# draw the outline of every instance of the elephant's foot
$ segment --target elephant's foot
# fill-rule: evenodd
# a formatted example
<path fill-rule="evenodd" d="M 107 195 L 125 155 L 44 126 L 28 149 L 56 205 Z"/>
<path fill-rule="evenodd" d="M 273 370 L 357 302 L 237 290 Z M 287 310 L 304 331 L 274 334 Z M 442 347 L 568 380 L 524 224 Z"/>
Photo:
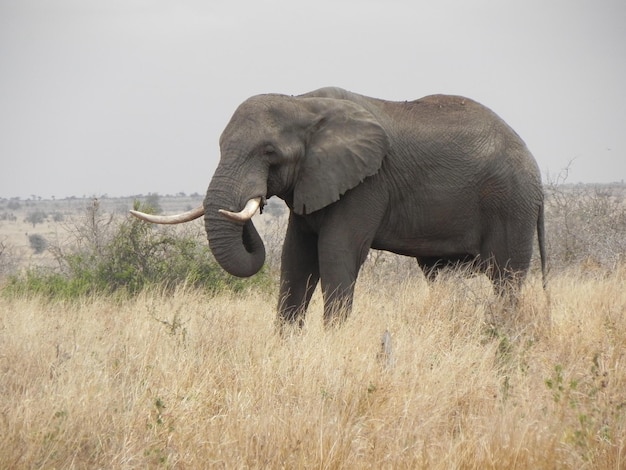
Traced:
<path fill-rule="evenodd" d="M 282 336 L 289 336 L 289 332 L 297 331 L 302 329 L 304 325 L 306 309 L 303 307 L 279 305 L 278 314 L 275 323 L 277 329 Z"/>
<path fill-rule="evenodd" d="M 299 335 L 302 333 L 304 325 L 304 318 L 303 316 L 293 321 L 288 321 L 278 316 L 275 322 L 275 327 L 278 334 L 282 338 L 288 338 L 295 335 Z"/>
<path fill-rule="evenodd" d="M 352 310 L 352 299 L 347 299 L 335 300 L 326 303 L 324 310 L 324 327 L 327 329 L 340 326 L 345 322 Z"/>

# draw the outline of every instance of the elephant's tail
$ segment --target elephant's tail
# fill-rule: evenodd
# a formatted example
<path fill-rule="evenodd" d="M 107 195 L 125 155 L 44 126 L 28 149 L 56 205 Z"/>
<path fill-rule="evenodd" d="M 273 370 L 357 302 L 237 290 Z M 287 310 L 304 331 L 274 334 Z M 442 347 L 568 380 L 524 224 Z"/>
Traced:
<path fill-rule="evenodd" d="M 539 251 L 541 264 L 542 278 L 542 282 L 544 290 L 547 288 L 547 256 L 545 242 L 545 235 L 544 212 L 544 202 L 542 201 L 540 206 L 539 211 L 537 222 L 537 230 Z"/>

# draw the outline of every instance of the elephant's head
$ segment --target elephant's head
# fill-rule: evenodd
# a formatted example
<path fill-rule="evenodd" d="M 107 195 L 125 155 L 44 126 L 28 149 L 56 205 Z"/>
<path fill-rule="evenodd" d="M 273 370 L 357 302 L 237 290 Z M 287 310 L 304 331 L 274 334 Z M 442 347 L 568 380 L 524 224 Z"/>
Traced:
<path fill-rule="evenodd" d="M 313 94 L 297 97 L 274 95 L 261 95 L 247 99 L 235 112 L 220 139 L 221 159 L 208 188 L 203 207 L 182 216 L 177 216 L 176 223 L 203 215 L 210 247 L 216 259 L 226 271 L 236 276 L 245 277 L 255 274 L 263 265 L 265 256 L 264 246 L 250 219 L 258 207 L 263 205 L 266 199 L 275 195 L 285 200 L 292 211 L 302 215 L 313 213 L 338 200 L 347 191 L 378 171 L 388 150 L 387 135 L 374 116 L 360 105 L 348 100 L 317 96 Z M 147 220 L 164 223 L 166 219 L 153 218 Z"/>

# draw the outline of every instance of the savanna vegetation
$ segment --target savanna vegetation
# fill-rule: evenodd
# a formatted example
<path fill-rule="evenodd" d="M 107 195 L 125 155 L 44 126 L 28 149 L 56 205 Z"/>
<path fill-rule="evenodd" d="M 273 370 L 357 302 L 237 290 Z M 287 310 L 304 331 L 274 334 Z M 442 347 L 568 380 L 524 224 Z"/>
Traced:
<path fill-rule="evenodd" d="M 248 281 L 232 280 L 214 265 L 206 246 L 201 224 L 176 230 L 156 228 L 87 203 L 81 216 L 68 223 L 69 235 L 61 241 L 48 240 L 45 248 L 52 262 L 43 267 L 24 267 L 7 241 L 0 238 L 0 267 L 4 266 L 0 299 L 0 397 L 0 461 L 5 468 L 515 468 L 626 468 L 626 211 L 624 186 L 567 186 L 558 181 L 548 186 L 549 288 L 544 292 L 536 266 L 523 288 L 516 310 L 494 295 L 487 279 L 452 271 L 428 285 L 413 260 L 373 252 L 359 279 L 353 313 L 342 327 L 325 331 L 321 322 L 322 297 L 316 292 L 304 330 L 278 334 L 274 324 L 277 291 L 276 266 L 284 222 L 277 208 L 259 217 L 269 257 L 267 270 Z"/>

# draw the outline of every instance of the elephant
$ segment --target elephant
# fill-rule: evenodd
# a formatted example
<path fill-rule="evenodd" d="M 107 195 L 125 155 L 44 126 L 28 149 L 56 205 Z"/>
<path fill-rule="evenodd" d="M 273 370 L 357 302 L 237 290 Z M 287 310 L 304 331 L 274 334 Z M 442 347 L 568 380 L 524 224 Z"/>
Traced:
<path fill-rule="evenodd" d="M 325 325 L 343 321 L 351 310 L 357 276 L 370 249 L 383 250 L 415 258 L 430 280 L 447 264 L 467 263 L 488 275 L 497 291 L 517 290 L 529 269 L 536 230 L 544 280 L 546 268 L 543 189 L 538 165 L 522 139 L 492 110 L 466 97 L 447 95 L 433 95 L 412 101 L 386 101 L 331 87 L 296 96 L 273 94 L 252 96 L 237 108 L 219 139 L 221 157 L 209 186 L 202 206 L 186 213 L 169 216 L 155 216 L 134 212 L 135 216 L 154 223 L 181 223 L 203 216 L 209 245 L 216 260 L 228 273 L 245 278 L 258 272 L 265 260 L 265 247 L 250 218 L 273 196 L 283 199 L 290 211 L 282 253 L 278 323 L 301 325 L 316 285 L 321 282 Z"/>

